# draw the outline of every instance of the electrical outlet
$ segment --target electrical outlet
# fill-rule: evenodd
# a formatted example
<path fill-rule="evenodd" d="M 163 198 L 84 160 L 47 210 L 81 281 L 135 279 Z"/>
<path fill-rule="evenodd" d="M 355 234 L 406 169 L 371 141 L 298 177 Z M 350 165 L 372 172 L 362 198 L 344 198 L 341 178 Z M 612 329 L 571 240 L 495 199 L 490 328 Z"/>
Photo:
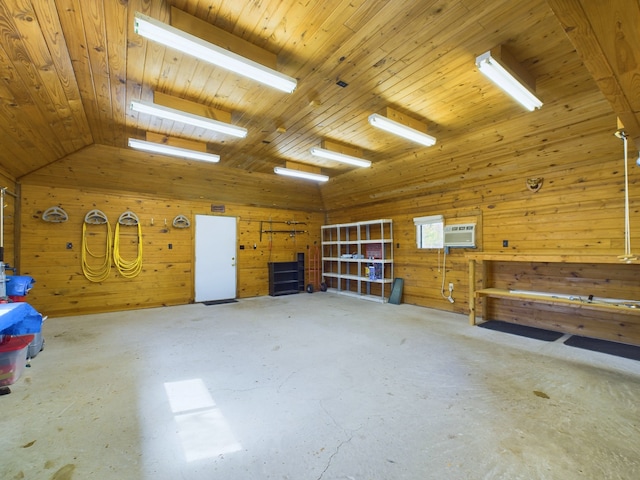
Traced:
<path fill-rule="evenodd" d="M 454 285 L 453 283 L 449 283 L 449 290 L 451 293 L 454 289 Z"/>

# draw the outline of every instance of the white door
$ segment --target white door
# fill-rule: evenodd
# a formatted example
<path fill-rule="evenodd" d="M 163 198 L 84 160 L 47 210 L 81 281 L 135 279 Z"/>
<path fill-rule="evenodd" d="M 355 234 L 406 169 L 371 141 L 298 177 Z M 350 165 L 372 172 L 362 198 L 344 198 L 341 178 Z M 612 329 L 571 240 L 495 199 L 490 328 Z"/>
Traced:
<path fill-rule="evenodd" d="M 231 217 L 195 215 L 195 301 L 200 302 L 217 300 L 234 299 L 236 295 L 236 234 L 237 224 L 236 217 Z"/>

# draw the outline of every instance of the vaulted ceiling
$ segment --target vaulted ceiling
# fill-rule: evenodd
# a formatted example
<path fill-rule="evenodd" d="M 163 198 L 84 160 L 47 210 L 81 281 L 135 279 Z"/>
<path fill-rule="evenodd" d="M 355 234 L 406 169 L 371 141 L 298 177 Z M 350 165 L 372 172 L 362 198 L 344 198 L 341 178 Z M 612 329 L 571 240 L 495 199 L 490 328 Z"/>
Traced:
<path fill-rule="evenodd" d="M 639 145 L 640 6 L 636 0 L 594 2 L 587 0 L 327 0 L 323 1 L 153 0 L 3 0 L 0 7 L 0 170 L 19 180 L 52 175 L 60 185 L 106 187 L 151 190 L 189 175 L 179 161 L 162 159 L 167 178 L 146 182 L 138 163 L 150 156 L 127 148 L 128 137 L 144 139 L 147 132 L 206 142 L 208 151 L 222 156 L 219 165 L 189 164 L 194 179 L 222 171 L 227 178 L 251 174 L 254 181 L 265 182 L 274 177 L 273 168 L 290 161 L 314 164 L 308 149 L 326 140 L 361 149 L 374 166 L 365 174 L 326 160 L 316 165 L 332 178 L 324 188 L 326 197 L 350 185 L 373 185 L 372 175 L 390 175 L 390 190 L 397 189 L 408 179 L 391 179 L 398 162 L 415 162 L 424 169 L 460 158 L 480 160 L 525 151 L 537 151 L 573 137 L 577 145 L 594 132 L 614 131 L 616 115 Z M 277 70 L 298 80 L 297 90 L 288 95 L 141 38 L 133 29 L 135 11 L 169 24 L 171 5 L 277 55 Z M 246 139 L 237 139 L 130 111 L 129 104 L 133 99 L 152 100 L 154 90 L 231 113 L 231 122 L 249 130 Z M 545 106 L 530 114 L 478 73 L 474 57 L 500 44 L 508 46 L 520 64 L 537 80 L 536 89 Z M 373 129 L 366 120 L 371 113 L 383 113 L 388 106 L 428 126 L 429 133 L 437 138 L 436 146 L 427 149 Z M 171 192 L 178 197 L 193 193 L 195 183 L 184 182 L 184 191 Z M 163 169 L 146 169 L 148 177 L 162 175 Z M 136 171 L 136 182 L 125 175 Z"/>

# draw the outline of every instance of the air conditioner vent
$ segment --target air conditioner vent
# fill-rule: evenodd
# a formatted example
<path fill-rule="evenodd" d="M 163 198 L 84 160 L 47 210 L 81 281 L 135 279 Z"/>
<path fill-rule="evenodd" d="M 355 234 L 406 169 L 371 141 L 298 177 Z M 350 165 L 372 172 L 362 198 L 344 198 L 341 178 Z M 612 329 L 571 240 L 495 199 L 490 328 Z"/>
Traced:
<path fill-rule="evenodd" d="M 457 225 L 446 225 L 444 228 L 444 246 L 449 247 L 476 248 L 475 239 L 475 230 L 476 224 L 459 224 Z"/>

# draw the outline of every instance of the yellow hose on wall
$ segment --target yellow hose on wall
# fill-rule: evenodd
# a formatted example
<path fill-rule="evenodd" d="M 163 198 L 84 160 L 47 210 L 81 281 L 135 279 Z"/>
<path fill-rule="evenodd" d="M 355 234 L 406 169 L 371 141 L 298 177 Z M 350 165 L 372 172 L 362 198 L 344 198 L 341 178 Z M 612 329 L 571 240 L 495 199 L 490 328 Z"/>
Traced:
<path fill-rule="evenodd" d="M 127 261 L 122 258 L 120 254 L 120 236 L 119 234 L 121 222 L 119 221 L 116 225 L 113 250 L 113 257 L 115 265 L 121 275 L 126 278 L 132 278 L 137 276 L 142 270 L 142 252 L 143 248 L 142 243 L 142 232 L 140 223 L 137 221 L 138 238 L 137 257 L 131 261 Z"/>
<path fill-rule="evenodd" d="M 89 222 L 85 221 L 83 224 L 82 251 L 82 270 L 84 275 L 89 281 L 98 283 L 106 280 L 109 276 L 111 268 L 111 228 L 107 220 L 103 223 L 107 226 L 106 244 L 104 254 L 95 254 L 89 250 L 87 239 L 87 223 L 100 224 L 96 222 Z M 101 264 L 96 266 L 91 266 L 88 260 L 89 256 L 95 258 L 102 258 L 103 260 Z"/>

